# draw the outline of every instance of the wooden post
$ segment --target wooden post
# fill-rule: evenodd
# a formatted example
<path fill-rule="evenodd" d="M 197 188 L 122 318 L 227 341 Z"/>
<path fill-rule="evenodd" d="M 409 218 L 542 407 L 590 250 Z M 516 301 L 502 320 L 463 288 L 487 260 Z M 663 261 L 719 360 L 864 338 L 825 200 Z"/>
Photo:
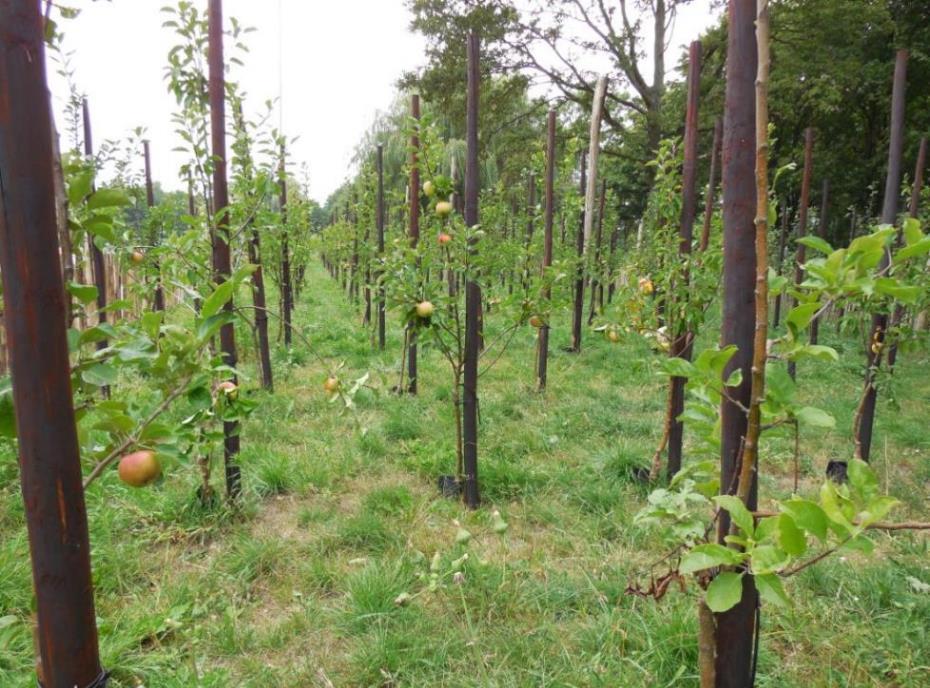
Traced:
<path fill-rule="evenodd" d="M 155 206 L 154 190 L 152 177 L 151 162 L 150 144 L 148 140 L 144 140 L 143 143 L 145 176 L 147 207 L 151 209 Z M 163 289 L 161 279 L 160 262 L 157 258 L 152 262 L 156 272 L 156 278 L 153 307 L 157 311 L 165 311 L 165 302 Z M 153 228 L 151 239 L 153 247 L 157 247 L 160 242 L 159 232 L 158 228 Z"/>
<path fill-rule="evenodd" d="M 807 232 L 811 182 L 814 135 L 813 129 L 809 127 L 805 131 L 804 164 L 803 171 L 801 193 L 798 211 L 798 227 L 796 239 L 801 239 L 805 237 Z M 804 275 L 803 265 L 806 259 L 806 248 L 803 243 L 796 242 L 795 269 L 795 285 L 799 285 L 803 281 Z M 796 375 L 796 365 L 794 361 L 789 361 L 787 367 L 790 376 L 794 379 Z M 797 300 L 792 298 L 792 306 L 797 305 Z"/>
<path fill-rule="evenodd" d="M 691 255 L 693 239 L 693 230 L 697 208 L 698 119 L 700 94 L 701 46 L 700 40 L 690 44 L 686 118 L 684 140 L 684 156 L 682 180 L 682 206 L 679 235 L 679 253 L 683 263 L 687 264 Z M 669 441 L 667 463 L 667 473 L 669 480 L 681 469 L 683 445 L 684 425 L 678 418 L 684 412 L 686 378 L 674 377 L 670 379 L 668 418 L 669 428 Z M 677 331 L 668 333 L 674 338 L 668 355 L 691 360 L 694 333 L 682 323 L 676 323 Z M 683 287 L 686 294 L 690 276 L 686 268 L 682 273 Z"/>
<path fill-rule="evenodd" d="M 922 137 L 920 143 L 909 206 L 909 217 L 917 219 L 919 210 L 920 198 L 924 183 L 924 177 L 927 155 L 927 137 Z M 888 359 L 889 370 L 893 373 L 896 363 L 899 343 L 895 340 L 889 350 Z M 892 327 L 897 327 L 903 320 L 906 312 L 902 304 L 896 304 L 892 321 Z M 903 238 L 903 231 L 899 231 L 897 242 L 901 242 Z"/>
<path fill-rule="evenodd" d="M 419 95 L 415 94 L 411 98 L 411 116 L 415 122 L 414 127 L 410 140 L 410 167 L 408 192 L 409 210 L 409 238 L 412 247 L 416 248 L 419 241 L 420 229 L 419 225 L 420 215 L 419 127 L 420 111 L 420 100 Z M 415 329 L 410 327 L 407 333 L 409 339 L 408 352 L 408 374 L 409 378 L 408 393 L 416 396 L 418 388 L 418 378 L 417 361 L 418 355 Z"/>
<path fill-rule="evenodd" d="M 93 235 L 88 234 L 88 242 L 90 246 L 92 272 L 95 285 L 98 291 L 96 300 L 98 325 L 105 325 L 107 321 L 107 315 L 106 311 L 107 301 L 106 278 L 103 252 L 95 243 Z M 89 107 L 87 98 L 82 98 L 82 105 L 84 144 L 84 153 L 89 162 L 93 162 L 94 152 Z M 108 341 L 104 338 L 97 342 L 97 350 L 107 349 Z"/>
<path fill-rule="evenodd" d="M 27 0 L 0 0 L 0 208 L 0 272 L 3 284 L 4 318 L 9 348 L 17 431 L 21 486 L 30 548 L 37 621 L 37 679 L 46 688 L 100 687 L 107 681 L 100 665 L 94 604 L 87 517 L 81 478 L 80 452 L 72 402 L 71 375 L 65 324 L 66 305 L 60 261 L 53 160 L 53 130 L 49 106 L 43 24 L 38 3 Z"/>
<path fill-rule="evenodd" d="M 721 346 L 736 345 L 737 351 L 722 375 L 724 380 L 736 369 L 741 369 L 743 378 L 741 385 L 729 391 L 733 401 L 725 399 L 721 405 L 721 492 L 733 494 L 737 487 L 739 456 L 747 428 L 747 417 L 741 407 L 749 408 L 751 393 L 751 372 L 755 323 L 755 295 L 756 262 L 754 221 L 756 204 L 755 175 L 755 86 L 757 63 L 757 53 L 755 36 L 756 0 L 729 0 L 727 73 L 723 143 L 723 222 L 724 226 L 723 317 L 721 328 Z M 714 635 L 716 688 L 745 688 L 752 685 L 751 675 L 754 652 L 754 631 L 758 602 L 758 597 L 753 578 L 745 574 L 741 602 L 726 612 L 714 615 L 716 626 Z M 720 542 L 730 532 L 729 514 L 721 511 L 718 532 Z M 754 484 L 748 499 L 750 511 L 755 508 L 756 491 Z"/>
<path fill-rule="evenodd" d="M 544 244 L 542 270 L 544 277 L 553 260 L 553 233 L 555 161 L 556 112 L 549 109 L 547 129 L 544 229 Z M 537 389 L 544 392 L 547 382 L 548 347 L 551 326 L 547 319 L 539 330 L 539 343 L 537 367 Z M 542 292 L 542 299 L 547 305 L 551 297 L 551 289 L 545 285 Z"/>
<path fill-rule="evenodd" d="M 722 135 L 723 121 L 719 116 L 715 122 L 714 136 L 712 146 L 709 178 L 705 200 L 704 220 L 699 250 L 702 252 L 706 250 L 709 244 L 713 213 L 715 202 L 720 148 Z"/>
<path fill-rule="evenodd" d="M 385 213 L 384 202 L 383 157 L 383 144 L 377 144 L 377 194 L 376 217 L 378 255 L 379 261 L 383 261 L 385 249 L 384 222 Z M 386 301 L 385 286 L 383 282 L 383 277 L 379 267 L 378 282 L 378 300 L 377 304 L 378 320 L 378 345 L 380 350 L 384 351 L 386 340 Z"/>
<path fill-rule="evenodd" d="M 288 215 L 287 177 L 286 166 L 286 146 L 282 140 L 280 147 L 279 176 L 280 194 L 279 198 L 282 228 L 282 245 L 281 268 L 282 296 L 284 336 L 285 347 L 290 348 L 292 339 L 293 292 L 291 272 L 289 238 Z"/>
<path fill-rule="evenodd" d="M 580 354 L 582 342 L 582 323 L 585 287 L 585 268 L 584 264 L 585 250 L 585 237 L 584 233 L 586 210 L 582 208 L 576 240 L 576 251 L 578 263 L 575 278 L 572 329 L 572 343 L 568 351 Z M 587 186 L 587 179 L 586 152 L 582 152 L 581 162 L 581 174 L 580 185 L 581 193 L 584 194 Z"/>
<path fill-rule="evenodd" d="M 888 163 L 881 220 L 883 224 L 895 225 L 897 218 L 902 169 L 907 68 L 909 53 L 903 49 L 897 52 L 893 84 Z M 856 457 L 869 462 L 877 398 L 876 374 L 881 364 L 888 321 L 888 312 L 873 313 L 869 339 L 866 345 L 866 369 L 863 395 L 854 424 Z M 880 270 L 888 266 L 891 256 L 886 252 L 879 265 Z"/>
<path fill-rule="evenodd" d="M 480 318 L 481 288 L 472 276 L 465 284 L 465 336 L 463 378 L 463 452 L 464 483 L 463 496 L 465 505 L 470 509 L 477 509 L 480 503 L 478 476 L 478 366 L 481 347 L 480 336 Z M 479 38 L 474 32 L 468 34 L 467 53 L 466 155 L 464 220 L 467 227 L 472 228 L 479 224 L 479 162 L 478 139 L 479 87 Z M 472 254 L 479 249 L 473 244 L 468 248 Z"/>
<path fill-rule="evenodd" d="M 829 200 L 830 186 L 829 179 L 825 178 L 822 183 L 821 209 L 818 221 L 818 237 L 825 240 L 827 239 L 827 226 L 829 207 Z M 816 316 L 810 324 L 810 343 L 814 345 L 818 344 L 819 336 L 819 327 L 821 316 Z"/>
<path fill-rule="evenodd" d="M 212 144 L 212 152 L 214 163 L 213 178 L 215 237 L 213 248 L 213 260 L 214 280 L 218 284 L 228 280 L 231 274 L 231 263 L 229 221 L 229 201 L 227 179 L 227 159 L 225 133 L 225 78 L 224 73 L 222 0 L 209 0 L 209 90 Z M 230 498 L 236 499 L 241 492 L 241 473 L 236 461 L 240 447 L 239 426 L 238 422 L 224 422 L 224 455 L 227 492 Z M 221 328 L 220 335 L 221 349 L 225 363 L 234 369 L 237 364 L 234 323 L 227 323 Z M 223 307 L 224 312 L 233 313 L 233 303 L 231 298 Z M 231 382 L 238 383 L 236 375 L 231 375 Z"/>

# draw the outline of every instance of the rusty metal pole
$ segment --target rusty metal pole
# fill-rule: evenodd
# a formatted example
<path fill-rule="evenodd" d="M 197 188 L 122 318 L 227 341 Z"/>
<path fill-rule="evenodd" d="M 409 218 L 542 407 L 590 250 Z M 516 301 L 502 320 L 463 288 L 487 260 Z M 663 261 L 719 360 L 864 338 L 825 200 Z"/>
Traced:
<path fill-rule="evenodd" d="M 737 351 L 722 375 L 725 380 L 736 368 L 742 371 L 742 383 L 730 392 L 731 397 L 744 407 L 750 407 L 752 358 L 754 349 L 756 253 L 754 224 L 756 205 L 755 172 L 755 85 L 758 56 L 755 36 L 756 0 L 730 0 L 725 115 L 722 156 L 724 248 L 722 346 L 736 345 Z M 726 612 L 715 615 L 716 624 L 714 637 L 716 688 L 746 688 L 751 686 L 758 596 L 752 575 L 744 575 L 741 602 Z M 747 416 L 735 402 L 725 399 L 721 405 L 721 492 L 732 494 L 736 489 L 739 469 L 738 461 L 747 428 Z M 720 542 L 730 532 L 730 518 L 721 512 L 718 533 Z M 757 489 L 754 479 L 747 506 L 751 511 L 756 507 Z"/>
<path fill-rule="evenodd" d="M 679 254 L 683 263 L 687 266 L 692 250 L 694 221 L 698 210 L 697 189 L 698 135 L 698 123 L 700 92 L 700 76 L 702 53 L 700 40 L 690 44 L 685 131 L 683 144 L 684 152 L 682 179 L 682 205 L 679 235 Z M 686 378 L 672 377 L 670 381 L 668 408 L 669 437 L 667 463 L 667 473 L 669 480 L 681 469 L 683 445 L 684 425 L 678 418 L 684 411 Z M 691 360 L 693 335 L 685 323 L 677 323 L 676 331 L 669 334 L 674 337 L 669 352 L 670 356 Z M 686 294 L 689 281 L 689 275 L 686 267 L 682 274 L 683 286 Z"/>
<path fill-rule="evenodd" d="M 279 198 L 282 227 L 282 250 L 281 271 L 284 341 L 287 349 L 292 345 L 293 288 L 291 273 L 288 219 L 288 206 L 286 160 L 286 149 L 285 144 L 282 140 L 280 147 L 279 176 Z"/>
<path fill-rule="evenodd" d="M 706 250 L 709 244 L 713 213 L 716 197 L 717 178 L 719 162 L 719 155 L 722 136 L 723 122 L 722 118 L 718 117 L 715 122 L 714 133 L 712 147 L 709 178 L 705 200 L 704 218 L 699 250 L 702 252 Z"/>
<path fill-rule="evenodd" d="M 209 0 L 209 84 L 213 169 L 214 215 L 216 228 L 213 249 L 214 280 L 218 284 L 228 280 L 231 274 L 231 262 L 229 220 L 229 202 L 227 178 L 227 158 L 225 132 L 225 78 L 224 73 L 222 0 Z M 241 492 L 241 472 L 236 462 L 240 447 L 239 422 L 224 422 L 224 445 L 225 473 L 227 492 L 230 498 L 236 499 Z M 226 364 L 235 369 L 237 363 L 234 324 L 230 322 L 222 326 L 220 333 L 221 350 Z M 224 312 L 233 314 L 233 302 L 231 298 L 224 306 Z M 230 377 L 234 384 L 238 382 L 235 373 Z"/>
<path fill-rule="evenodd" d="M 927 137 L 922 137 L 920 143 L 909 206 L 909 217 L 914 219 L 918 217 L 921 193 L 923 189 L 927 155 Z M 902 304 L 896 304 L 892 320 L 892 327 L 897 327 L 903 321 L 906 311 Z M 896 339 L 889 350 L 888 359 L 888 368 L 893 373 L 896 364 L 898 351 L 898 343 Z M 899 244 L 903 239 L 903 231 L 899 231 L 897 240 Z"/>
<path fill-rule="evenodd" d="M 542 297 L 547 306 L 551 296 L 551 289 L 545 282 L 547 269 L 552 265 L 553 255 L 554 188 L 556 163 L 555 156 L 556 116 L 555 110 L 549 110 L 547 128 L 544 228 L 544 243 L 542 269 L 544 281 L 544 286 L 542 292 Z M 539 391 L 545 391 L 547 380 L 548 348 L 550 329 L 550 324 L 547 318 L 539 330 L 539 343 L 537 367 L 537 387 Z"/>
<path fill-rule="evenodd" d="M 383 165 L 383 144 L 377 144 L 377 194 L 376 217 L 378 255 L 379 261 L 383 261 L 385 249 L 385 221 L 384 194 Z M 377 304 L 378 320 L 378 348 L 383 351 L 386 343 L 386 295 L 381 268 L 379 266 L 378 277 L 378 300 Z"/>
<path fill-rule="evenodd" d="M 0 265 L 15 409 L 21 484 L 30 549 L 37 619 L 37 677 L 44 688 L 104 687 L 107 678 L 100 665 L 92 583 L 88 524 L 81 478 L 80 452 L 72 402 L 70 365 L 65 326 L 66 305 L 60 262 L 53 170 L 52 129 L 48 94 L 43 26 L 38 3 L 28 0 L 0 0 L 0 237 Z"/>
<path fill-rule="evenodd" d="M 481 290 L 479 285 L 472 275 L 465 285 L 465 336 L 463 378 L 463 455 L 464 483 L 463 496 L 465 504 L 469 509 L 477 509 L 480 503 L 478 476 L 478 366 L 481 347 L 480 316 Z M 479 225 L 479 162 L 478 139 L 479 87 L 480 76 L 479 67 L 480 44 L 476 33 L 468 34 L 467 52 L 466 155 L 464 222 L 470 228 Z M 472 256 L 479 248 L 473 243 L 468 250 Z"/>
<path fill-rule="evenodd" d="M 803 170 L 801 192 L 798 211 L 798 227 L 796 239 L 803 239 L 807 233 L 813 158 L 814 131 L 809 126 L 805 131 L 804 163 Z M 804 278 L 804 272 L 803 265 L 806 260 L 806 248 L 803 243 L 796 242 L 795 269 L 795 285 L 800 285 Z M 788 361 L 787 370 L 793 380 L 796 376 L 796 365 L 794 361 Z M 797 299 L 792 299 L 791 306 L 797 306 Z"/>
<path fill-rule="evenodd" d="M 904 138 L 904 125 L 906 104 L 907 67 L 909 55 L 907 49 L 897 51 L 893 83 L 888 163 L 881 220 L 883 224 L 894 225 L 897 220 L 901 179 Z M 865 388 L 856 426 L 856 453 L 858 458 L 869 462 L 877 398 L 877 389 L 875 385 L 876 373 L 881 364 L 886 331 L 888 326 L 888 312 L 873 313 L 869 339 L 866 348 Z M 886 268 L 891 260 L 887 250 L 879 265 L 879 270 Z"/>
<path fill-rule="evenodd" d="M 96 303 L 97 309 L 98 325 L 105 325 L 107 321 L 106 307 L 107 303 L 106 280 L 104 255 L 102 251 L 96 244 L 92 235 L 88 233 L 88 242 L 90 247 L 92 271 L 97 293 Z M 89 162 L 93 161 L 94 154 L 91 123 L 87 98 L 82 98 L 82 105 L 84 144 L 84 154 Z M 107 349 L 108 341 L 104 338 L 97 343 L 97 350 Z"/>
<path fill-rule="evenodd" d="M 410 163 L 408 197 L 409 205 L 409 239 L 412 246 L 415 250 L 419 242 L 420 232 L 420 204 L 419 135 L 420 103 L 419 95 L 415 94 L 411 96 L 411 116 L 414 121 L 414 127 L 410 139 Z M 418 375 L 417 364 L 418 354 L 415 328 L 408 327 L 407 335 L 409 339 L 408 346 L 408 370 L 409 382 L 407 392 L 413 395 L 417 395 L 418 385 Z"/>
<path fill-rule="evenodd" d="M 154 188 L 152 178 L 150 144 L 146 139 L 143 143 L 145 176 L 147 207 L 151 209 L 155 206 Z M 164 293 L 161 280 L 160 262 L 157 258 L 152 262 L 156 272 L 156 280 L 153 307 L 155 311 L 165 311 L 165 305 Z M 160 243 L 157 228 L 153 227 L 151 239 L 153 247 L 157 247 Z"/>

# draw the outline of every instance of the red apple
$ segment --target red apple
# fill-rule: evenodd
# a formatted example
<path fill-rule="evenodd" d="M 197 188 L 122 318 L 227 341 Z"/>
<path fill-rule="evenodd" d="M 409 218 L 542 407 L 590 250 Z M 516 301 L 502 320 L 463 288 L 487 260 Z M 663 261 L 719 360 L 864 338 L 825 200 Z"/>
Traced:
<path fill-rule="evenodd" d="M 151 483 L 161 475 L 161 467 L 155 453 L 150 450 L 140 450 L 121 457 L 118 467 L 118 474 L 120 479 L 128 485 L 135 487 L 142 487 Z"/>

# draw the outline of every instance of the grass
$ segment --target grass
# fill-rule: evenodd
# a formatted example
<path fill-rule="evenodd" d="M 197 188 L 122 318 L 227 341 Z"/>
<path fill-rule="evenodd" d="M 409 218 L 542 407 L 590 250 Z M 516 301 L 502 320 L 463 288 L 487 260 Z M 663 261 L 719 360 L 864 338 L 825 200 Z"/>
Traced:
<path fill-rule="evenodd" d="M 395 384 L 401 339 L 393 321 L 386 353 L 375 352 L 337 287 L 314 264 L 300 306 L 299 321 L 323 358 L 345 363 L 344 380 L 370 372 L 375 391 L 359 395 L 354 413 L 328 402 L 321 387 L 328 370 L 299 346 L 290 357 L 276 350 L 276 394 L 251 391 L 264 403 L 243 430 L 244 501 L 236 512 L 201 509 L 193 496 L 198 480 L 194 467 L 171 465 L 163 482 L 151 489 L 129 490 L 108 473 L 88 493 L 102 655 L 117 688 L 206 686 L 519 687 L 697 686 L 694 591 L 671 593 L 659 603 L 624 594 L 629 581 L 662 553 L 652 534 L 632 524 L 647 492 L 631 478 L 635 468 L 647 465 L 660 433 L 664 391 L 648 349 L 637 341 L 614 345 L 589 334 L 582 355 L 568 355 L 566 317 L 556 317 L 548 394 L 533 393 L 533 334 L 528 327 L 481 383 L 480 473 L 485 508 L 473 514 L 438 496 L 435 478 L 455 465 L 448 369 L 435 353 L 422 354 L 419 398 L 397 398 L 386 391 Z M 761 688 L 930 686 L 930 595 L 913 582 L 930 583 L 926 535 L 877 536 L 879 557 L 833 558 L 791 581 L 794 607 L 764 610 L 758 684 Z M 874 462 L 883 485 L 905 502 L 899 516 L 927 519 L 930 440 L 926 427 L 928 354 L 907 352 L 894 383 L 894 401 L 885 393 L 879 406 Z M 7 447 L 0 457 L 0 686 L 32 687 L 31 582 L 15 459 Z M 803 395 L 837 416 L 837 428 L 803 436 L 802 492 L 816 490 L 827 460 L 851 454 L 850 421 L 859 389 L 858 359 L 847 357 L 844 365 L 818 364 L 800 371 Z M 773 434 L 762 448 L 763 496 L 785 495 L 791 486 L 791 439 Z M 489 513 L 498 508 L 510 526 L 504 535 L 494 533 Z M 827 326 L 820 328 L 826 342 L 854 348 Z M 461 583 L 452 582 L 454 562 L 467 552 Z M 473 534 L 467 545 L 455 542 L 459 526 Z M 403 592 L 414 596 L 405 606 L 394 602 Z M 429 591 L 434 571 L 441 584 Z"/>

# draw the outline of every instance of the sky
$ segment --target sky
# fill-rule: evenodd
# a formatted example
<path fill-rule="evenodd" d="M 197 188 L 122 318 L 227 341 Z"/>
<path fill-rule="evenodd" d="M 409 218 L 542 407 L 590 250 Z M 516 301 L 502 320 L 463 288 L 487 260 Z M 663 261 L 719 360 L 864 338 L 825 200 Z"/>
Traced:
<path fill-rule="evenodd" d="M 305 162 L 309 169 L 310 195 L 321 202 L 351 174 L 351 160 L 355 147 L 381 110 L 387 109 L 394 99 L 396 82 L 403 72 L 423 66 L 424 39 L 408 30 L 411 17 L 403 0 L 224 0 L 225 17 L 235 16 L 242 24 L 257 29 L 246 38 L 250 51 L 237 75 L 247 95 L 247 111 L 257 113 L 268 99 L 281 99 L 274 123 L 283 122 L 284 133 L 297 139 L 289 151 L 296 166 Z M 175 104 L 164 79 L 165 58 L 175 41 L 171 30 L 160 26 L 165 18 L 159 9 L 173 0 L 114 0 L 107 2 L 72 0 L 67 4 L 83 9 L 79 17 L 64 23 L 65 49 L 71 53 L 77 88 L 88 96 L 95 141 L 125 138 L 135 127 L 144 127 L 152 149 L 154 179 L 167 189 L 187 188 L 178 181 L 178 170 L 185 158 L 172 150 L 178 143 L 170 120 Z M 713 22 L 708 0 L 697 0 L 681 9 L 670 44 L 669 64 L 674 65 L 681 49 Z M 50 81 L 57 112 L 61 111 L 68 90 L 50 64 Z M 207 0 L 195 0 L 205 8 Z"/>

